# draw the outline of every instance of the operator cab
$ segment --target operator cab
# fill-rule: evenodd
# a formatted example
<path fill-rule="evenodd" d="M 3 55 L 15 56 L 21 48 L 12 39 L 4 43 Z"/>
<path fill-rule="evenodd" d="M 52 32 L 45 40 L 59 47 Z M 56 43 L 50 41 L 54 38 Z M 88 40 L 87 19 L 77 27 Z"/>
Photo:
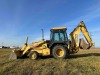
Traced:
<path fill-rule="evenodd" d="M 61 27 L 59 28 L 53 28 L 51 29 L 50 40 L 54 42 L 61 42 L 68 41 L 67 33 L 66 32 L 67 28 L 65 27 Z"/>
<path fill-rule="evenodd" d="M 58 28 L 53 28 L 49 31 L 51 31 L 50 36 L 50 40 L 46 40 L 46 41 L 48 44 L 47 45 L 50 49 L 55 45 L 61 44 L 65 46 L 68 46 L 68 37 L 66 32 L 67 28 L 65 27 L 60 27 Z"/>

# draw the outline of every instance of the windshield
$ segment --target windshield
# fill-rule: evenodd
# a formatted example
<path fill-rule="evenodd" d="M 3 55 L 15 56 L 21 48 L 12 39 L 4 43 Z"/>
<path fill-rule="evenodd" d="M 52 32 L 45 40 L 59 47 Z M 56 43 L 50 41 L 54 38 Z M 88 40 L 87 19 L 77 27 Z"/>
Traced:
<path fill-rule="evenodd" d="M 59 30 L 51 32 L 54 34 L 51 35 L 51 39 L 53 39 L 55 41 L 67 41 L 68 39 L 66 32 L 66 30 Z"/>

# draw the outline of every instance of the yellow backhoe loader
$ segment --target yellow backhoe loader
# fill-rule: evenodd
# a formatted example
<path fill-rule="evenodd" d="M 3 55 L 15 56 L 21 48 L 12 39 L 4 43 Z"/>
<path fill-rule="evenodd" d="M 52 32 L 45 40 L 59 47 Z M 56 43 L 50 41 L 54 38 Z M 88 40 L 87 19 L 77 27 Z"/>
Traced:
<path fill-rule="evenodd" d="M 29 57 L 29 58 L 34 60 L 38 58 L 40 56 L 53 56 L 55 58 L 59 58 L 63 59 L 67 57 L 67 55 L 71 54 L 72 53 L 77 53 L 79 50 L 79 48 L 84 49 L 88 49 L 92 47 L 93 45 L 94 47 L 94 44 L 90 36 L 89 37 L 89 33 L 83 21 L 81 21 L 77 27 L 70 33 L 70 40 L 69 40 L 66 32 L 67 28 L 66 27 L 54 28 L 51 29 L 50 40 L 44 40 L 44 38 L 40 41 L 36 42 L 34 42 L 28 45 L 27 42 L 28 42 L 28 38 L 27 36 L 26 41 L 24 45 L 21 49 L 16 50 L 16 49 L 13 50 L 11 56 L 10 54 L 10 59 L 15 59 L 20 58 L 25 56 Z M 79 38 L 80 31 L 82 32 L 87 42 L 86 44 L 85 41 L 82 39 L 79 40 Z M 44 37 L 44 35 L 42 36 Z M 42 31 L 43 33 L 43 30 Z"/>

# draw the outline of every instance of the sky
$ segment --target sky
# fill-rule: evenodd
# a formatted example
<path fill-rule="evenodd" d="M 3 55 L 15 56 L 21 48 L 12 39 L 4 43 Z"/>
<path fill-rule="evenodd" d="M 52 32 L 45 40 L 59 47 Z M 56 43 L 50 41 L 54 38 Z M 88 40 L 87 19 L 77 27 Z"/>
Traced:
<path fill-rule="evenodd" d="M 78 25 L 80 21 L 84 21 L 85 24 L 91 36 L 94 43 L 95 43 L 95 47 L 100 47 L 100 0 L 0 0 L 0 45 L 11 46 L 21 46 L 24 44 L 26 36 L 30 37 L 29 38 L 28 44 L 34 41 L 38 41 L 42 39 L 42 34 L 41 29 L 44 29 L 44 33 L 45 39 L 47 39 L 48 40 L 50 36 L 50 29 L 54 27 L 60 27 L 64 26 L 68 28 L 67 29 L 68 36 L 72 30 Z"/>

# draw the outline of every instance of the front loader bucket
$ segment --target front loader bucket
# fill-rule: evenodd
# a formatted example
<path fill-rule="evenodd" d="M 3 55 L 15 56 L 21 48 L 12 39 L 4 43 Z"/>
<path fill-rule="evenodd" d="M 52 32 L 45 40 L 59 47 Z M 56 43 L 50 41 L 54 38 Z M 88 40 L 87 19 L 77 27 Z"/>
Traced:
<path fill-rule="evenodd" d="M 22 53 L 22 51 L 20 50 L 13 50 L 10 55 L 9 57 L 9 61 L 10 60 L 16 59 L 21 57 Z"/>
<path fill-rule="evenodd" d="M 88 45 L 82 37 L 79 42 L 80 42 L 79 45 L 80 49 L 85 49 L 83 50 L 87 49 L 90 49 L 91 47 L 89 44 Z"/>
<path fill-rule="evenodd" d="M 9 60 L 17 59 L 17 57 L 16 53 L 12 52 L 9 57 Z"/>

